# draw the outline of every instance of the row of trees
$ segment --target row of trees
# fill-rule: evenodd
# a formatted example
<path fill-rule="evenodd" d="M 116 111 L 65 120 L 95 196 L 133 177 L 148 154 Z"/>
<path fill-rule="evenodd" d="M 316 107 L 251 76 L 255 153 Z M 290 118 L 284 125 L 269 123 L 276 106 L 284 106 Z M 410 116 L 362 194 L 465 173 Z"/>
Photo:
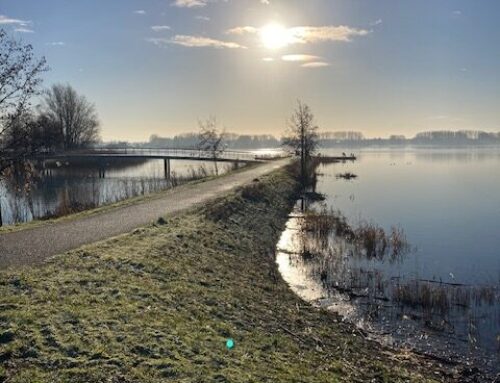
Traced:
<path fill-rule="evenodd" d="M 94 106 L 84 96 L 80 95 L 69 85 L 55 85 L 46 91 L 41 88 L 43 74 L 48 68 L 45 58 L 36 58 L 31 45 L 23 43 L 9 36 L 5 31 L 0 29 L 0 175 L 7 168 L 17 163 L 21 163 L 27 157 L 42 151 L 66 150 L 84 147 L 95 143 L 99 138 L 99 120 Z M 36 101 L 37 105 L 32 105 Z"/>
<path fill-rule="evenodd" d="M 392 135 L 387 138 L 367 138 L 360 132 L 349 131 L 323 132 L 318 134 L 318 143 L 322 148 L 334 147 L 357 146 L 361 147 L 368 146 L 393 145 L 438 145 L 442 146 L 463 145 L 500 145 L 500 133 L 471 130 L 463 130 L 461 131 L 435 131 L 421 132 L 410 138 L 403 135 Z M 199 133 L 187 133 L 171 137 L 161 137 L 153 134 L 147 143 L 112 142 L 105 145 L 111 148 L 125 147 L 130 145 L 153 148 L 169 147 L 186 148 L 195 148 L 199 140 Z M 240 135 L 227 132 L 225 142 L 228 149 L 254 149 L 278 147 L 283 145 L 283 138 L 277 138 L 271 135 Z"/>
<path fill-rule="evenodd" d="M 241 135 L 227 132 L 225 135 L 225 141 L 228 148 L 237 149 L 252 149 L 276 147 L 281 145 L 281 141 L 275 137 L 267 134 L 263 135 L 251 135 L 245 134 Z M 197 146 L 199 141 L 199 133 L 185 133 L 170 137 L 161 137 L 157 135 L 152 135 L 147 143 L 139 144 L 145 147 L 155 148 L 166 147 L 193 148 Z M 121 144 L 125 144 L 127 143 L 112 143 L 108 146 L 116 145 L 117 147 Z"/>

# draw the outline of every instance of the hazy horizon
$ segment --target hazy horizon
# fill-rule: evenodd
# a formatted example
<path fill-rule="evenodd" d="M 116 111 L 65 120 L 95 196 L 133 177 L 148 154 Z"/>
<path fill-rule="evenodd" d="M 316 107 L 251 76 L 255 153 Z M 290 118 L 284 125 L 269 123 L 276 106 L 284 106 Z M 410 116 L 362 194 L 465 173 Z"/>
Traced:
<path fill-rule="evenodd" d="M 95 103 L 100 116 L 103 140 L 147 141 L 153 133 L 163 137 L 196 131 L 197 120 L 214 114 L 229 131 L 241 134 L 272 134 L 279 137 L 298 97 L 311 106 L 322 131 L 361 131 L 368 137 L 386 137 L 392 134 L 403 134 L 408 137 L 425 130 L 500 130 L 498 104 L 500 100 L 498 59 L 500 52 L 497 19 L 500 3 L 490 0 L 479 3 L 461 0 L 406 2 L 383 0 L 375 2 L 324 0 L 143 0 L 73 2 L 65 0 L 0 0 L 0 27 L 34 45 L 37 54 L 46 56 L 51 69 L 44 77 L 46 86 L 59 82 L 69 83 Z"/>

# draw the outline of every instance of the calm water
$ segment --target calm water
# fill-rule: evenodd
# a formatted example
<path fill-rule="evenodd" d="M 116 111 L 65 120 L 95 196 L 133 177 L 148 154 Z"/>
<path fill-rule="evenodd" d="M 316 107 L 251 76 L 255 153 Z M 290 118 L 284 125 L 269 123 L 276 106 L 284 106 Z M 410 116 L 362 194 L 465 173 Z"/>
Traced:
<path fill-rule="evenodd" d="M 55 215 L 64 215 L 71 208 L 82 210 L 115 202 L 136 196 L 157 192 L 192 179 L 202 178 L 214 174 L 214 166 L 213 162 L 171 160 L 171 169 L 173 177 L 169 181 L 165 177 L 163 160 L 148 160 L 141 162 L 125 162 L 120 164 L 112 163 L 107 166 L 105 172 L 105 178 L 99 178 L 99 168 L 90 166 L 82 167 L 60 162 L 51 167 L 47 173 L 35 169 L 33 178 L 28 183 L 22 176 L 12 177 L 0 181 L 0 200 L 3 223 L 7 225 Z M 232 166 L 228 163 L 219 163 L 219 175 L 227 172 Z"/>
<path fill-rule="evenodd" d="M 500 150 L 365 150 L 358 153 L 358 161 L 354 163 L 320 165 L 317 191 L 326 195 L 326 207 L 341 211 L 353 228 L 366 221 L 380 226 L 389 232 L 392 225 L 402 229 L 410 246 L 407 254 L 396 261 L 365 259 L 360 257 L 339 238 L 333 238 L 336 248 L 323 256 L 306 259 L 296 252 L 303 244 L 300 239 L 302 214 L 298 209 L 290 220 L 278 247 L 278 264 L 283 275 L 295 291 L 305 299 L 339 312 L 373 334 L 384 335 L 384 340 L 395 345 L 414 347 L 423 351 L 476 362 L 491 371 L 498 373 L 500 341 Z M 431 302 L 432 308 L 411 304 L 414 294 Z M 338 179 L 336 174 L 350 172 L 359 176 L 352 180 Z"/>
<path fill-rule="evenodd" d="M 418 247 L 418 264 L 403 264 L 402 273 L 415 273 L 421 278 L 438 279 L 448 282 L 473 283 L 500 283 L 500 151 L 416 151 L 361 152 L 357 163 L 328 165 L 318 170 L 325 175 L 319 178 L 318 190 L 326 194 L 328 205 L 338 208 L 352 221 L 363 219 L 373 220 L 385 228 L 396 225 L 403 227 L 410 243 Z M 336 173 L 350 171 L 359 176 L 355 181 L 347 181 L 335 178 Z"/>

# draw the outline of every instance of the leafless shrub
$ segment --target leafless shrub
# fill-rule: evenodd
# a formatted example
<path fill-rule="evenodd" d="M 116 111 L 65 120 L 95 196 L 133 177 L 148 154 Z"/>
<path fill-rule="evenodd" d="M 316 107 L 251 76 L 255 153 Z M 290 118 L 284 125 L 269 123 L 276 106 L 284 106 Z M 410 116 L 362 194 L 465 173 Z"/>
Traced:
<path fill-rule="evenodd" d="M 384 229 L 374 224 L 363 222 L 355 231 L 356 245 L 368 259 L 382 259 L 386 253 L 388 245 L 388 239 L 384 230 Z"/>
<path fill-rule="evenodd" d="M 339 212 L 323 207 L 318 211 L 305 212 L 302 228 L 308 235 L 313 237 L 320 241 L 325 249 L 332 241 L 336 237 L 347 241 L 353 245 L 356 251 L 357 255 L 366 257 L 368 259 L 377 259 L 382 260 L 389 256 L 390 261 L 394 261 L 406 254 L 410 248 L 404 232 L 402 228 L 393 226 L 388 235 L 383 228 L 373 223 L 364 221 L 354 228 L 348 223 L 346 217 Z"/>

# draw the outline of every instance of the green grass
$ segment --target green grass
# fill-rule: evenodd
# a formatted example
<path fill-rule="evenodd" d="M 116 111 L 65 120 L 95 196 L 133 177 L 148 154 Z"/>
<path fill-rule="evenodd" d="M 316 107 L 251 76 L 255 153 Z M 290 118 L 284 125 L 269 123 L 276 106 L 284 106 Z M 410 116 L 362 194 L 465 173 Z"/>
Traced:
<path fill-rule="evenodd" d="M 282 170 L 265 177 L 246 188 L 208 205 L 201 211 L 192 211 L 122 236 L 56 257 L 40 268 L 0 273 L 0 382 L 232 382 L 432 382 L 423 374 L 434 376 L 435 366 L 414 357 L 404 357 L 366 340 L 355 330 L 330 313 L 316 309 L 298 299 L 281 279 L 274 261 L 273 249 L 283 228 L 298 186 L 286 171 Z M 235 349 L 226 350 L 226 338 L 235 339 Z"/>

